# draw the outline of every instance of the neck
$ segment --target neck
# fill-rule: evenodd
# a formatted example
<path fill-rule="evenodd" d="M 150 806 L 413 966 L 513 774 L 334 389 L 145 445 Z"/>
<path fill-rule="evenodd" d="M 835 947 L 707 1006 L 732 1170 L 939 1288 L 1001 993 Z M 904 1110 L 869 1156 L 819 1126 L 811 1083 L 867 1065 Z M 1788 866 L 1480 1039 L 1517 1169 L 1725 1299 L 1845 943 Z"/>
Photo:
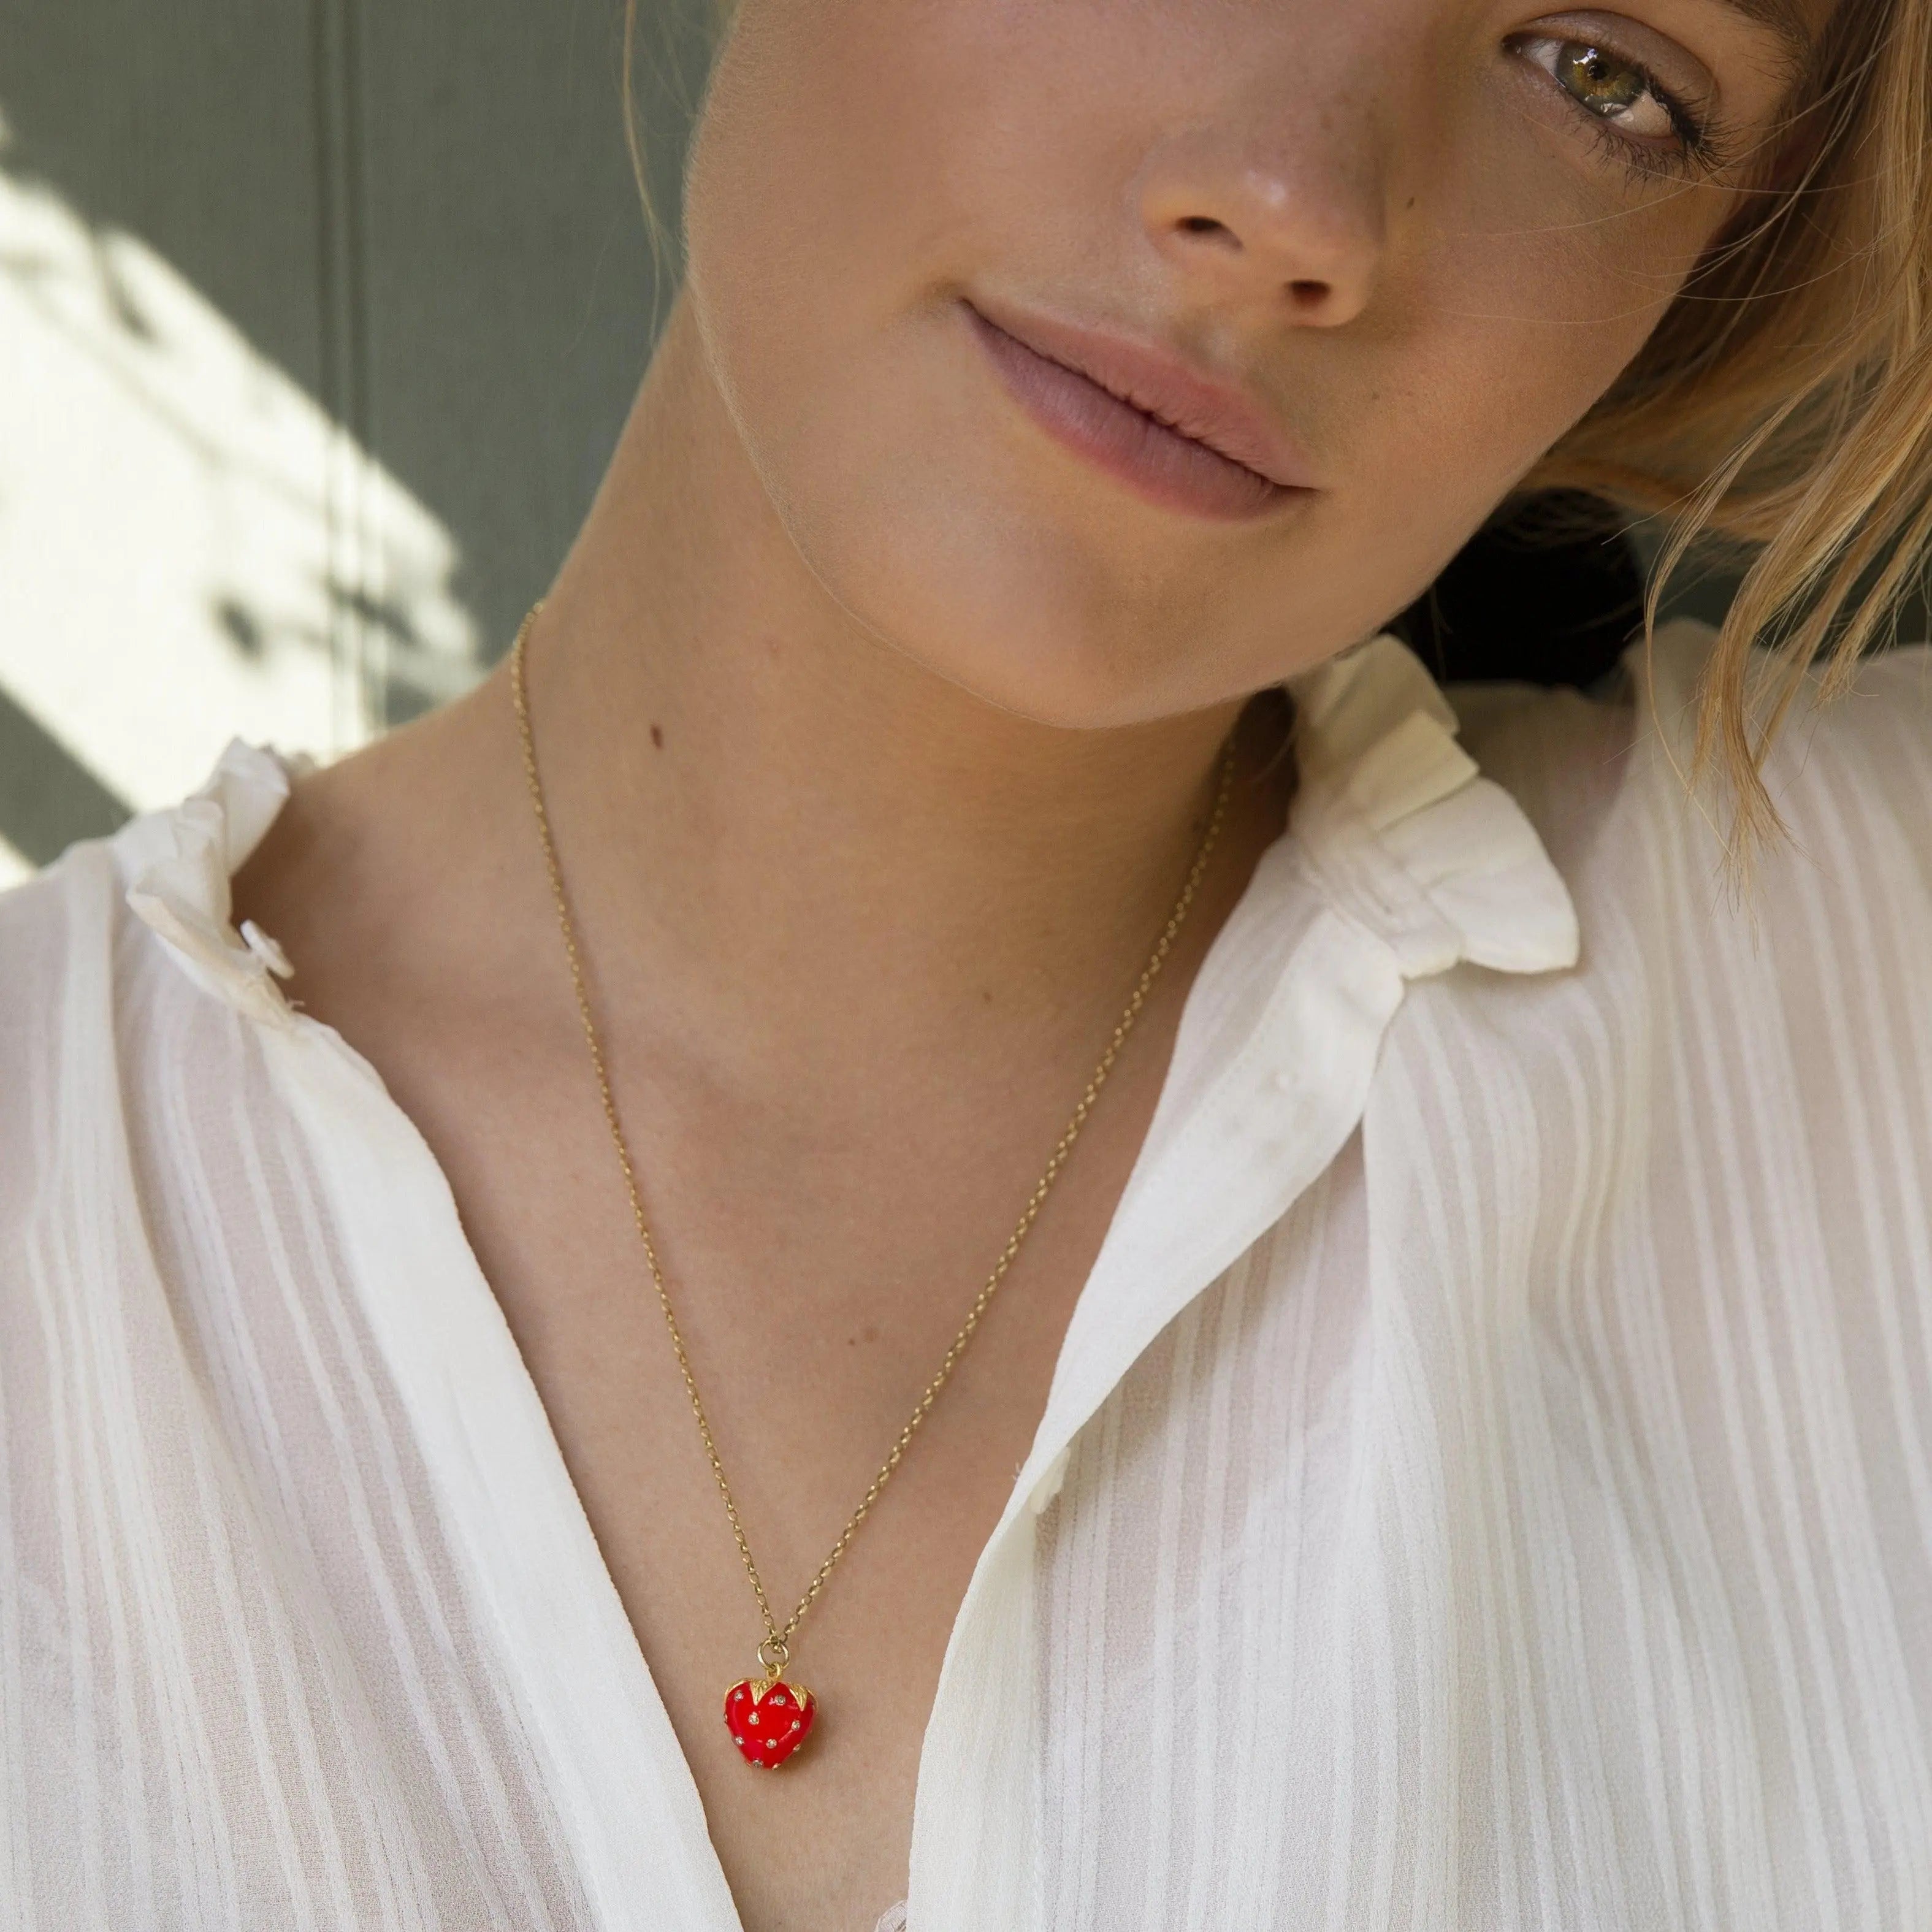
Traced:
<path fill-rule="evenodd" d="M 527 640 L 528 679 L 536 742 L 566 871 L 593 956 L 620 958 L 651 988 L 659 1021 L 683 1036 L 734 1039 L 754 1053 L 772 1034 L 790 1042 L 849 1032 L 851 1013 L 864 1012 L 876 1048 L 910 1050 L 980 1006 L 1048 1020 L 1077 1001 L 1083 1015 L 1137 969 L 1185 873 L 1235 706 L 1119 728 L 1072 730 L 1013 715 L 946 681 L 855 620 L 813 575 L 772 508 L 710 374 L 687 304 L 680 301 L 591 514 Z M 1245 843 L 1239 803 L 1226 841 Z"/>

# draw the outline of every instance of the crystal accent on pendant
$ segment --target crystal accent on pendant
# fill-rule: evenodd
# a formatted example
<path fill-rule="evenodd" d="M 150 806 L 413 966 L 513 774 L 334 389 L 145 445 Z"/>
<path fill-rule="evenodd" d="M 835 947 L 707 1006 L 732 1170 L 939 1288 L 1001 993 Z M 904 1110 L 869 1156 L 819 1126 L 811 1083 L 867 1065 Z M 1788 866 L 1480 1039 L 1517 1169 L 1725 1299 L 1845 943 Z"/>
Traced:
<path fill-rule="evenodd" d="M 722 1710 L 726 1727 L 740 1753 L 755 1768 L 776 1769 L 783 1764 L 804 1744 L 812 1729 L 816 1712 L 816 1702 L 809 1690 L 777 1677 L 742 1680 L 727 1691 Z"/>

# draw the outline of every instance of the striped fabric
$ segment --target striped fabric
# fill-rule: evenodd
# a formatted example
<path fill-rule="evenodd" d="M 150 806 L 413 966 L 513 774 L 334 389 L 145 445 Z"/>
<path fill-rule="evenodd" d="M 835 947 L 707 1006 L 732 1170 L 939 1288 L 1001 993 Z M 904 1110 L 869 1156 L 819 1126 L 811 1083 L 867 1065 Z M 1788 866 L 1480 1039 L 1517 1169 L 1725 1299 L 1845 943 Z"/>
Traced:
<path fill-rule="evenodd" d="M 1920 1932 L 1932 1916 L 1932 652 L 1874 663 L 1858 695 L 1793 730 L 1774 774 L 1793 835 L 1738 908 L 1670 764 L 1706 633 L 1676 627 L 1623 702 L 1499 687 L 1441 695 L 1394 640 L 1376 640 L 1300 684 L 1303 792 L 1192 988 L 1159 1110 L 1066 1337 L 1036 1442 L 960 1610 L 924 1746 L 910 1876 L 909 1932 L 1709 1929 L 1708 1932 Z M 738 1924 L 686 1768 L 529 1383 L 424 1144 L 358 1057 L 280 998 L 272 940 L 230 929 L 226 878 L 274 814 L 286 780 L 268 755 L 236 747 L 197 800 L 137 822 L 0 901 L 0 1926 L 12 1928 L 501 1928 L 734 1932 Z"/>

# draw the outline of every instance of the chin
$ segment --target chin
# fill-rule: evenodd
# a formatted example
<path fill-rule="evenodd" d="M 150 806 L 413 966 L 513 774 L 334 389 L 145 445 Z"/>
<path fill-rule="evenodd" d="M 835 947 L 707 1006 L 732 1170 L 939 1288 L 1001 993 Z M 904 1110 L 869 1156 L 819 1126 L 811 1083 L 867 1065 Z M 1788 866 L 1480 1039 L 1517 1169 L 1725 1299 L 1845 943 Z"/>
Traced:
<path fill-rule="evenodd" d="M 876 519 L 829 519 L 823 532 L 803 529 L 794 538 L 820 581 L 869 633 L 923 669 L 992 706 L 1046 726 L 1080 731 L 1130 727 L 1240 700 L 1316 663 L 1372 633 L 1399 604 L 1344 594 L 1363 573 L 1344 568 L 1312 544 L 1295 544 L 1300 556 L 1161 573 L 1043 516 L 1010 520 L 992 514 L 986 496 L 932 505 L 931 512 L 886 526 L 880 541 L 857 548 L 841 539 L 853 527 L 881 530 Z"/>
<path fill-rule="evenodd" d="M 1102 568 L 1079 569 L 1064 550 L 1053 554 L 1051 540 L 976 545 L 962 541 L 970 515 L 938 518 L 932 524 L 849 555 L 801 544 L 815 574 L 866 630 L 926 671 L 997 709 L 1046 726 L 1088 730 L 1136 723 L 1213 700 L 1210 694 L 1183 695 L 1202 668 L 1188 664 L 1186 644 L 1163 626 L 1151 626 Z M 944 544 L 945 568 L 932 568 L 934 545 Z"/>
<path fill-rule="evenodd" d="M 1276 681 L 1286 637 L 1274 594 L 1262 606 L 1270 613 L 1246 654 L 1239 650 L 1241 619 L 1216 598 L 1212 585 L 1142 529 L 1149 514 L 1136 503 L 1118 508 L 1040 488 L 1038 478 L 1015 477 L 1010 462 L 968 463 L 958 445 L 940 478 L 916 460 L 864 470 L 837 463 L 791 466 L 772 498 L 794 547 L 820 584 L 860 628 L 920 668 L 1000 710 L 1048 727 L 1086 731 L 1133 724 L 1212 705 Z"/>

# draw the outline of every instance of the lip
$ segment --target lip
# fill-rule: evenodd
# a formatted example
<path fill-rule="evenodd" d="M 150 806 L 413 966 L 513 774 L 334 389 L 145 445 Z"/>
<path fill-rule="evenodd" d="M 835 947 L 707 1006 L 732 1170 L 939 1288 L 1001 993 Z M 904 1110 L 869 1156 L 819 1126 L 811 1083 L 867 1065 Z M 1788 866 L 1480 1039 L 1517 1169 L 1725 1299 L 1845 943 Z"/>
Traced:
<path fill-rule="evenodd" d="M 976 298 L 962 302 L 979 340 L 1004 385 L 1041 428 L 1150 500 L 1208 518 L 1244 520 L 1267 514 L 1316 488 L 1310 463 L 1271 416 L 1239 388 L 1204 374 L 1174 354 L 1146 343 L 1052 317 L 987 304 Z"/>

